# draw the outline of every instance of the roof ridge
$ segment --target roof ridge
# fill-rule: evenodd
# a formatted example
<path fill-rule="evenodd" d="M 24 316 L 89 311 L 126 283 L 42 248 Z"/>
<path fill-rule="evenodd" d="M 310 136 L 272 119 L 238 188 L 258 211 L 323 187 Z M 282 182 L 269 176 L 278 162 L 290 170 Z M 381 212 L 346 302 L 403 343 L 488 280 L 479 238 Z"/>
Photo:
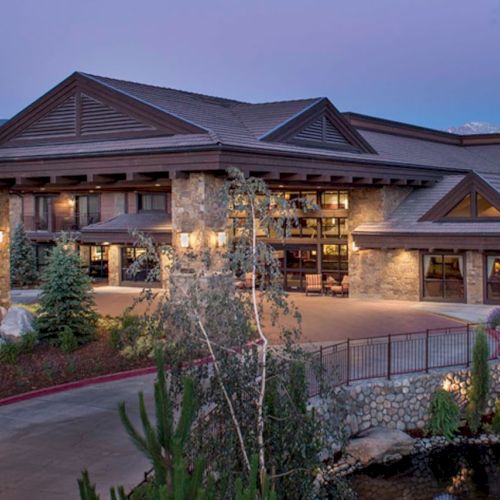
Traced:
<path fill-rule="evenodd" d="M 240 104 L 252 106 L 262 105 L 279 104 L 291 103 L 295 102 L 304 101 L 312 101 L 316 102 L 321 100 L 324 99 L 328 99 L 325 97 L 311 97 L 309 98 L 302 98 L 283 100 L 270 101 L 258 102 L 244 102 L 236 101 L 236 105 Z"/>
<path fill-rule="evenodd" d="M 233 99 L 206 94 L 169 87 L 134 81 L 135 80 L 129 80 L 116 78 L 100 75 L 96 75 L 89 73 L 78 71 L 79 74 L 96 79 L 104 79 L 119 82 L 126 83 L 164 90 L 168 90 L 197 97 L 207 98 L 225 102 L 229 103 L 244 104 L 252 104 L 245 101 L 241 101 Z"/>

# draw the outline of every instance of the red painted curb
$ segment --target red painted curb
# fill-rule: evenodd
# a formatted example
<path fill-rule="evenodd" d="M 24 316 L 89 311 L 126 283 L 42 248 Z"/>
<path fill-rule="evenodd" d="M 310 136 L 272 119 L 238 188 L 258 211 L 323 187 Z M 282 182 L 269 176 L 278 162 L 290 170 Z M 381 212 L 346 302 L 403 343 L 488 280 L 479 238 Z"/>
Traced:
<path fill-rule="evenodd" d="M 0 406 L 6 405 L 56 393 L 102 383 L 121 380 L 138 376 L 154 373 L 156 372 L 156 366 L 141 368 L 93 377 L 79 380 L 58 385 L 39 389 L 32 391 L 0 399 Z M 200 366 L 205 364 L 209 364 L 212 360 L 211 356 L 207 356 L 196 360 L 192 362 L 191 366 Z M 167 372 L 172 368 L 166 367 Z M 255 344 L 261 344 L 258 340 Z"/>

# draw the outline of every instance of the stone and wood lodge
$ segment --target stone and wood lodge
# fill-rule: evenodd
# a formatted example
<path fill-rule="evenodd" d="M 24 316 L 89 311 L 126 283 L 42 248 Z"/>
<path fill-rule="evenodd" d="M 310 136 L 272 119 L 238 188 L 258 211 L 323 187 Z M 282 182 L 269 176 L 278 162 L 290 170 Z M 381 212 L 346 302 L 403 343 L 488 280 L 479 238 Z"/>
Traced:
<path fill-rule="evenodd" d="M 326 97 L 255 104 L 91 75 L 76 72 L 0 127 L 0 286 L 2 303 L 9 301 L 9 273 L 8 264 L 9 232 L 22 221 L 35 246 L 40 268 L 60 231 L 69 231 L 76 235 L 82 261 L 93 278 L 117 285 L 144 280 L 149 264 L 133 277 L 127 271 L 130 264 L 143 250 L 134 243 L 133 229 L 150 234 L 158 244 L 171 244 L 181 250 L 186 234 L 197 246 L 218 252 L 217 239 L 221 232 L 237 233 L 238 219 L 225 217 L 222 208 L 213 204 L 228 167 L 237 167 L 247 175 L 262 177 L 271 189 L 288 198 L 306 197 L 319 206 L 317 212 L 301 214 L 299 225 L 285 241 L 269 239 L 281 263 L 286 287 L 291 290 L 303 290 L 305 274 L 318 273 L 339 281 L 348 274 L 352 297 L 489 303 L 500 302 L 500 134 L 463 136 L 352 113 L 340 113 Z M 166 286 L 167 278 L 163 276 L 160 285 Z"/>

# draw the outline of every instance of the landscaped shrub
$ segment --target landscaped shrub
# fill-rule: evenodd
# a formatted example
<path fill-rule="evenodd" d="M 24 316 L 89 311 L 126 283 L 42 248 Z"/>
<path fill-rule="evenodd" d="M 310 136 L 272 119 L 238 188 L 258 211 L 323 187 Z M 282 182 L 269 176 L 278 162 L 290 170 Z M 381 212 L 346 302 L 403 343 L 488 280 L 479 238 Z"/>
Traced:
<path fill-rule="evenodd" d="M 14 231 L 11 242 L 10 253 L 10 277 L 12 286 L 28 286 L 32 285 L 37 281 L 38 277 L 36 269 L 36 262 L 33 247 L 26 233 L 22 224 L 19 224 Z"/>
<path fill-rule="evenodd" d="M 134 345 L 141 333 L 144 326 L 145 326 L 143 321 L 140 317 L 129 313 L 125 313 L 121 317 L 109 319 L 106 320 L 106 325 L 110 334 L 110 342 L 113 347 L 118 350 L 122 350 L 129 346 Z M 124 354 L 130 354 L 128 349 Z"/>
<path fill-rule="evenodd" d="M 16 364 L 18 360 L 19 355 L 31 351 L 37 342 L 37 337 L 35 332 L 28 332 L 23 335 L 21 339 L 17 341 L 11 340 L 4 340 L 0 345 L 0 361 L 9 364 Z"/>
<path fill-rule="evenodd" d="M 39 313 L 35 323 L 40 340 L 48 341 L 52 344 L 59 346 L 64 342 L 64 348 L 68 347 L 74 343 L 70 337 L 70 333 L 75 337 L 77 345 L 88 342 L 94 336 L 98 317 L 93 308 L 94 304 L 90 279 L 80 264 L 80 258 L 74 247 L 74 243 L 63 236 L 49 256 L 48 263 L 42 277 L 42 289 Z"/>
<path fill-rule="evenodd" d="M 452 394 L 444 389 L 440 388 L 435 391 L 435 392 L 432 398 L 429 411 L 430 411 L 430 419 L 428 425 L 429 432 L 433 435 L 441 435 L 451 440 L 458 429 L 460 417 L 460 410 L 458 405 L 454 399 Z"/>
<path fill-rule="evenodd" d="M 495 328 L 500 327 L 500 307 L 495 307 L 490 313 L 487 318 L 487 325 L 492 328 Z"/>
<path fill-rule="evenodd" d="M 491 424 L 491 428 L 494 433 L 499 434 L 500 434 L 500 399 L 495 400 L 495 413 L 492 420 Z"/>
<path fill-rule="evenodd" d="M 471 384 L 468 395 L 467 420 L 469 427 L 474 434 L 479 430 L 481 423 L 481 419 L 486 410 L 488 394 L 490 385 L 490 374 L 488 361 L 489 355 L 489 348 L 486 334 L 483 329 L 479 329 L 476 338 L 473 349 L 473 355 L 471 371 Z"/>

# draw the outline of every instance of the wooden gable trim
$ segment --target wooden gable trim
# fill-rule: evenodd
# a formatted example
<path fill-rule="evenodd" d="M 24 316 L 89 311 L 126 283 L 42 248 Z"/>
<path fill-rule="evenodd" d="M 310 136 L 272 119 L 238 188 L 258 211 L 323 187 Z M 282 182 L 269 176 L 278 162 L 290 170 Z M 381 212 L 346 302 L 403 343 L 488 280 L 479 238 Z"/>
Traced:
<path fill-rule="evenodd" d="M 291 120 L 287 121 L 282 125 L 268 133 L 263 135 L 258 139 L 266 141 L 286 142 L 293 138 L 296 134 L 319 118 L 325 116 L 339 131 L 354 148 L 366 153 L 377 154 L 373 148 L 350 124 L 333 105 L 328 99 L 324 98 L 318 101 Z"/>
<path fill-rule="evenodd" d="M 17 144 L 34 144 L 68 140 L 73 141 L 82 139 L 79 132 L 80 128 L 80 114 L 81 106 L 80 97 L 82 93 L 101 102 L 119 112 L 132 117 L 138 121 L 154 128 L 146 131 L 90 134 L 86 134 L 84 140 L 100 138 L 115 138 L 197 133 L 208 133 L 206 129 L 181 119 L 115 90 L 88 77 L 79 73 L 74 73 L 31 104 L 3 125 L 0 129 L 0 145 L 12 140 Z M 16 137 L 52 110 L 58 107 L 72 95 L 76 95 L 77 100 L 76 113 L 76 136 L 44 139 L 16 139 Z"/>
<path fill-rule="evenodd" d="M 439 201 L 418 220 L 421 221 L 442 221 L 451 210 L 468 194 L 472 193 L 472 203 L 475 204 L 475 193 L 479 193 L 497 208 L 500 209 L 500 193 L 481 177 L 472 171 L 453 188 Z M 472 219 L 444 219 L 448 222 L 471 220 L 478 220 L 473 217 Z"/>

